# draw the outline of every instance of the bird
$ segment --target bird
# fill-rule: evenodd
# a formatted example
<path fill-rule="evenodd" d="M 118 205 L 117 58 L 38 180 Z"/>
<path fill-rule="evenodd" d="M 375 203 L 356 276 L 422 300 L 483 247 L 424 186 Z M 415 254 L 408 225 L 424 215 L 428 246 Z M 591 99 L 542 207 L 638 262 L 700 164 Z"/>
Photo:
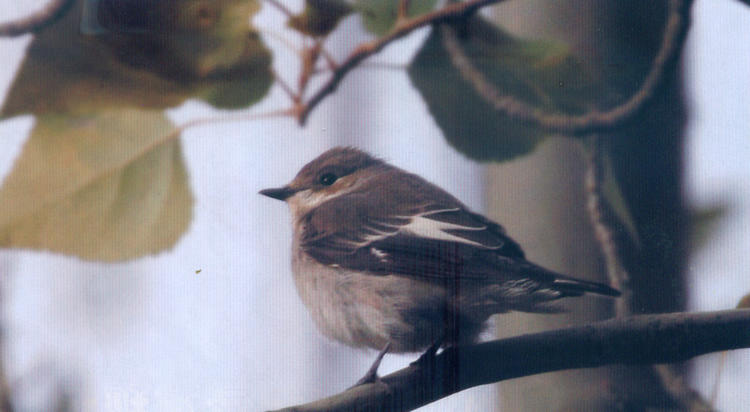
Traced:
<path fill-rule="evenodd" d="M 512 311 L 543 313 L 560 311 L 556 300 L 590 294 L 617 297 L 621 292 L 609 286 L 557 273 L 527 260 L 521 246 L 508 236 L 501 225 L 471 210 L 452 195 L 419 176 L 396 167 L 357 148 L 335 146 L 304 166 L 289 184 L 281 187 L 261 190 L 260 194 L 287 203 L 293 218 L 292 270 L 295 287 L 318 329 L 326 336 L 349 346 L 381 350 L 371 368 L 358 384 L 377 380 L 377 369 L 385 353 L 424 352 L 423 358 L 434 354 L 439 348 L 476 342 L 492 315 Z"/>

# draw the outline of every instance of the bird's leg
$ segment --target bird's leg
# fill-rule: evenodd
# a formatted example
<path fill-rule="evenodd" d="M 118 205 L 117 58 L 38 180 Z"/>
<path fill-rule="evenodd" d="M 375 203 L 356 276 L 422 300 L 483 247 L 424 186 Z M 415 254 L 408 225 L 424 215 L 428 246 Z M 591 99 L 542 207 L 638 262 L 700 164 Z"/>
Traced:
<path fill-rule="evenodd" d="M 392 343 L 388 342 L 379 353 L 371 366 L 364 376 L 355 383 L 354 387 L 369 383 L 372 383 L 380 381 L 380 379 L 377 373 L 379 367 L 382 360 L 386 353 L 390 350 L 391 344 Z"/>
<path fill-rule="evenodd" d="M 434 341 L 425 351 L 419 358 L 410 364 L 410 366 L 415 366 L 424 365 L 427 363 L 431 363 L 434 361 L 436 353 L 443 343 L 443 342 L 446 337 L 442 336 Z"/>

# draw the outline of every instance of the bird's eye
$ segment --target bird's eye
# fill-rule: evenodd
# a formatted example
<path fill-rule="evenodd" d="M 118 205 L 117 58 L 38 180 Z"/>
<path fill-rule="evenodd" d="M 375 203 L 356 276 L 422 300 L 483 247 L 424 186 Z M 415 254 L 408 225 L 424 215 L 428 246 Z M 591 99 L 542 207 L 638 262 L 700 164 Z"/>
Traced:
<path fill-rule="evenodd" d="M 326 173 L 322 175 L 321 175 L 319 179 L 320 184 L 324 185 L 325 186 L 329 186 L 333 184 L 338 178 L 335 174 L 331 173 Z"/>

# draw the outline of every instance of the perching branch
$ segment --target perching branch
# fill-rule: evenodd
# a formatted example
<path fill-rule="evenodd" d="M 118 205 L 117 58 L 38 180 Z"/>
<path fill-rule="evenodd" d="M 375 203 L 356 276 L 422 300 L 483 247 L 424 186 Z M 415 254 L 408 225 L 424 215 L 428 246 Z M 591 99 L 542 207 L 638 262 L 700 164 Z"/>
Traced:
<path fill-rule="evenodd" d="M 440 353 L 431 364 L 413 365 L 383 377 L 382 382 L 355 387 L 337 395 L 311 403 L 280 410 L 286 412 L 346 411 L 355 410 L 363 411 L 376 410 L 405 411 L 413 409 L 471 387 L 536 374 L 567 369 L 590 368 L 613 364 L 646 364 L 680 362 L 705 353 L 750 347 L 750 309 L 700 313 L 682 313 L 636 316 L 593 323 L 588 325 L 519 336 L 460 348 L 449 348 Z"/>
<path fill-rule="evenodd" d="M 473 0 L 464 2 L 449 4 L 442 8 L 413 18 L 401 18 L 390 32 L 377 40 L 359 45 L 348 57 L 335 68 L 327 82 L 311 96 L 309 100 L 298 109 L 298 121 L 301 125 L 305 124 L 312 110 L 326 97 L 335 91 L 340 83 L 347 74 L 364 60 L 380 51 L 392 42 L 405 36 L 419 28 L 455 19 L 465 18 L 480 8 L 495 3 L 499 3 L 505 0 Z"/>
<path fill-rule="evenodd" d="M 447 26 L 440 27 L 443 43 L 453 64 L 465 80 L 471 84 L 477 94 L 494 107 L 499 114 L 542 128 L 550 132 L 572 135 L 583 135 L 612 129 L 625 123 L 635 117 L 656 92 L 667 72 L 673 68 L 678 60 L 684 43 L 689 25 L 690 0 L 670 0 L 668 15 L 660 48 L 652 63 L 649 72 L 638 90 L 624 103 L 606 111 L 593 110 L 581 115 L 568 115 L 549 112 L 525 103 L 512 96 L 502 94 L 471 62 L 462 49 L 453 29 Z"/>
<path fill-rule="evenodd" d="M 37 31 L 54 22 L 67 12 L 70 6 L 73 4 L 74 0 L 51 0 L 44 8 L 24 18 L 0 24 L 0 37 L 13 37 Z"/>

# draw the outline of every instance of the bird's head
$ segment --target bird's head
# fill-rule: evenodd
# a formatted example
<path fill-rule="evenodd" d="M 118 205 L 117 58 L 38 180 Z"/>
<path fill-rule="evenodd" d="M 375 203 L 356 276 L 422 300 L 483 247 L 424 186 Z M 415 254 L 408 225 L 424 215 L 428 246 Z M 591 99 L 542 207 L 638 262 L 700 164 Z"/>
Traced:
<path fill-rule="evenodd" d="M 295 215 L 301 215 L 325 201 L 354 190 L 369 178 L 377 174 L 378 169 L 386 165 L 383 161 L 353 147 L 337 147 L 327 151 L 304 166 L 290 183 L 282 187 L 262 190 L 258 193 L 269 197 L 287 202 Z"/>

